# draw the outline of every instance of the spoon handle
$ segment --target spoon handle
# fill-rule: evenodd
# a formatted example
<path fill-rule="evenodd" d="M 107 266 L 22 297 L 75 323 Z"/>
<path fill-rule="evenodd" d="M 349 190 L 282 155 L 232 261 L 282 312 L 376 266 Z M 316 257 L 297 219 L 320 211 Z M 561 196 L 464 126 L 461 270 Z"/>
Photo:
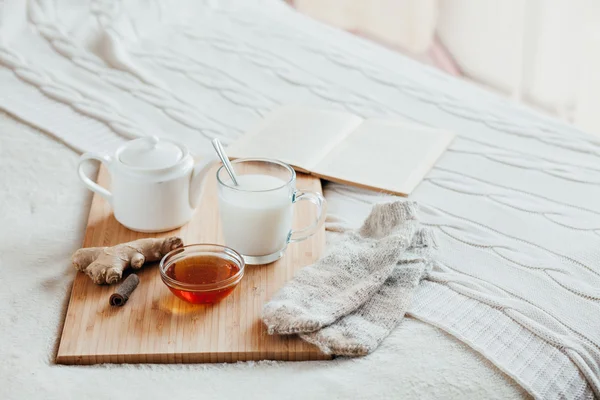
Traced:
<path fill-rule="evenodd" d="M 237 186 L 239 185 L 236 176 L 235 172 L 232 165 L 229 160 L 225 152 L 221 143 L 218 138 L 214 138 L 211 142 L 213 146 L 224 166 L 226 170 L 231 178 L 234 185 Z"/>

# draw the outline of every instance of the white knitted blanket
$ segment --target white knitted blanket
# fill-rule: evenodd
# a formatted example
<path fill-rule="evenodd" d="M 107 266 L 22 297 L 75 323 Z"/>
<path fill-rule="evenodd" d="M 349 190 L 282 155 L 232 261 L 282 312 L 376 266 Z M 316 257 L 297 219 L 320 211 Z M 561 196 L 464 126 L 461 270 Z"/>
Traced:
<path fill-rule="evenodd" d="M 155 134 L 172 137 L 188 144 L 196 153 L 208 151 L 208 139 L 217 135 L 227 144 L 277 105 L 294 103 L 347 110 L 365 117 L 382 116 L 402 117 L 422 124 L 454 130 L 459 137 L 411 197 L 422 204 L 422 220 L 437 230 L 440 241 L 440 263 L 418 292 L 409 314 L 443 329 L 478 350 L 537 398 L 589 398 L 600 395 L 600 272 L 599 256 L 600 199 L 600 141 L 561 123 L 515 105 L 369 43 L 304 18 L 275 0 L 188 2 L 96 1 L 5 0 L 0 6 L 0 107 L 48 132 L 78 151 L 109 149 L 133 137 Z M 329 222 L 358 224 L 373 202 L 389 201 L 388 197 L 330 183 L 325 194 L 338 211 Z"/>

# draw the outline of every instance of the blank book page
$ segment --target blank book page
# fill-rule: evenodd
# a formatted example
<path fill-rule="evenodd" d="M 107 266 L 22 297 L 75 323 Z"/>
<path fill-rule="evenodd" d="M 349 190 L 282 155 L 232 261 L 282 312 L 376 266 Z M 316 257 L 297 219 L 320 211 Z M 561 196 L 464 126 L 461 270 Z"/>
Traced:
<path fill-rule="evenodd" d="M 409 195 L 431 168 L 455 136 L 447 131 L 413 125 L 404 122 L 372 119 L 365 121 L 332 150 L 313 170 L 314 173 L 332 181 L 354 183 L 364 187 L 374 188 L 394 193 Z"/>
<path fill-rule="evenodd" d="M 277 159 L 309 172 L 316 165 L 355 128 L 362 122 L 361 118 L 348 113 L 336 111 L 324 111 L 315 109 L 295 107 L 284 107 L 268 115 L 258 127 L 227 148 L 228 155 L 234 158 L 250 157 L 271 158 Z"/>

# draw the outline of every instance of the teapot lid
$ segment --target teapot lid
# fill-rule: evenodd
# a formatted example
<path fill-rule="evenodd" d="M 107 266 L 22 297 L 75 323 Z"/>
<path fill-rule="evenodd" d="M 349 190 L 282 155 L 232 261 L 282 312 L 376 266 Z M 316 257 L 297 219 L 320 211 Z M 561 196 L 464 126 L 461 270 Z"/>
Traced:
<path fill-rule="evenodd" d="M 118 157 L 121 162 L 127 166 L 145 169 L 162 169 L 170 167 L 176 164 L 184 158 L 186 152 L 180 146 L 171 141 L 152 136 L 134 140 L 125 145 L 119 153 Z"/>

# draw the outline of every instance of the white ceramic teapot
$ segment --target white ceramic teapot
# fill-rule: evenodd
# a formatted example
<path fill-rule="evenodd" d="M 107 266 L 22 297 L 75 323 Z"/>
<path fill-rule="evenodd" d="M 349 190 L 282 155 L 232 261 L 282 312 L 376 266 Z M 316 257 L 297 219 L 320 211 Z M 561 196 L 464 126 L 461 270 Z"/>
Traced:
<path fill-rule="evenodd" d="M 106 199 L 113 208 L 115 218 L 129 229 L 141 232 L 157 232 L 171 230 L 181 226 L 190 220 L 194 210 L 198 203 L 202 183 L 206 174 L 217 158 L 212 152 L 199 164 L 195 165 L 193 158 L 185 146 L 170 140 L 156 137 L 145 137 L 128 142 L 116 150 L 114 155 L 94 153 L 86 153 L 81 156 L 78 168 L 79 176 L 86 186 Z M 90 160 L 96 160 L 106 165 L 111 177 L 111 192 L 91 180 L 83 171 L 83 165 Z"/>

